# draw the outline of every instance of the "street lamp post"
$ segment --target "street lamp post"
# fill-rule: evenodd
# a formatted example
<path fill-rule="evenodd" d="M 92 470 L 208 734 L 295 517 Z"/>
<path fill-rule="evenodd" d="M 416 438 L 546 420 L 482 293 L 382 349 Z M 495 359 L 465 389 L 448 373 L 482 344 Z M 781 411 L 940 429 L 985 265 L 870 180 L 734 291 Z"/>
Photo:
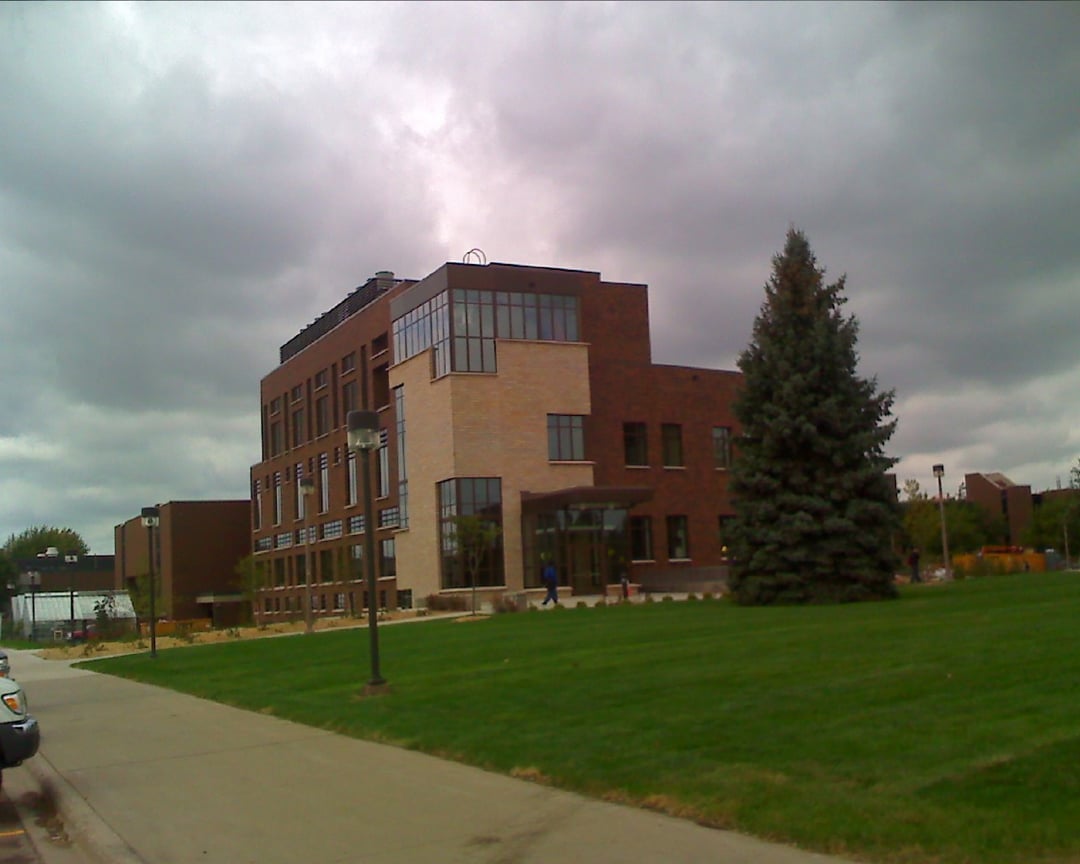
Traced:
<path fill-rule="evenodd" d="M 150 656 L 155 660 L 157 656 L 156 635 L 156 623 L 154 561 L 153 536 L 154 528 L 159 525 L 159 508 L 155 506 L 141 508 L 141 523 L 147 528 L 148 536 L 148 569 L 149 591 L 149 629 L 151 644 Z"/>
<path fill-rule="evenodd" d="M 311 475 L 306 475 L 299 480 L 304 510 L 305 562 L 305 632 L 311 634 L 314 629 L 312 602 L 312 572 L 311 539 L 308 515 L 310 508 L 310 500 L 315 488 L 314 479 Z"/>
<path fill-rule="evenodd" d="M 378 613 L 378 600 L 375 569 L 375 549 L 374 538 L 375 522 L 370 479 L 370 453 L 379 447 L 379 423 L 376 411 L 348 411 L 347 422 L 348 448 L 353 452 L 360 454 L 362 461 L 362 481 L 364 489 L 365 521 L 365 558 L 368 605 L 371 677 L 364 689 L 365 696 L 385 691 L 388 682 L 381 676 L 377 625 Z"/>
<path fill-rule="evenodd" d="M 30 641 L 36 641 L 36 593 L 41 581 L 41 574 L 36 571 L 31 571 L 27 573 L 31 597 L 31 620 Z"/>
<path fill-rule="evenodd" d="M 944 563 L 947 579 L 952 579 L 952 570 L 948 547 L 948 541 L 942 484 L 942 480 L 944 475 L 944 468 L 943 464 L 935 464 L 933 467 L 933 472 L 938 481 L 939 499 L 939 509 L 941 528 Z"/>

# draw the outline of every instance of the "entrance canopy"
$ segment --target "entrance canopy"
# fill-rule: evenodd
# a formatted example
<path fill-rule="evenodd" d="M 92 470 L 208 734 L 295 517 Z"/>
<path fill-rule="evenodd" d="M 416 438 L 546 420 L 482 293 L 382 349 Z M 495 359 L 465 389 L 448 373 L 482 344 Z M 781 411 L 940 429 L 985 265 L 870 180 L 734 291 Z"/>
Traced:
<path fill-rule="evenodd" d="M 630 508 L 637 504 L 651 499 L 654 491 L 649 487 L 597 486 L 576 486 L 552 491 L 536 493 L 525 491 L 521 492 L 522 513 L 534 513 L 557 510 L 572 509 L 583 509 Z"/>

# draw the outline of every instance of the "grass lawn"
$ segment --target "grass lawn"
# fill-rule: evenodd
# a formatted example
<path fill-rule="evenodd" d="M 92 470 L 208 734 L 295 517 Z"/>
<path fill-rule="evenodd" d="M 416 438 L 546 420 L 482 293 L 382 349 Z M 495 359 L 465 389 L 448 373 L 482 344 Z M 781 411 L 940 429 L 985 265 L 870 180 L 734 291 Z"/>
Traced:
<path fill-rule="evenodd" d="M 446 620 L 380 628 L 382 670 L 394 689 L 390 695 L 366 700 L 355 696 L 369 673 L 366 629 L 161 651 L 155 663 L 145 654 L 93 662 L 93 668 L 348 734 L 399 744 L 600 797 L 641 804 L 704 822 L 839 855 L 889 862 L 1080 862 L 1080 573 L 1019 575 L 904 588 L 898 602 L 803 608 L 741 608 L 717 600 L 509 614 L 461 623 Z"/>

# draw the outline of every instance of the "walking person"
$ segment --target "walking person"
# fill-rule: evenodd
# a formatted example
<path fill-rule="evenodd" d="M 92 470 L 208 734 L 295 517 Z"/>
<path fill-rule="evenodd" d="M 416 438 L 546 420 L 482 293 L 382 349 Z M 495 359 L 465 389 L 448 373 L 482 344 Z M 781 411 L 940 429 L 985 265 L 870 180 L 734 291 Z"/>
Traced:
<path fill-rule="evenodd" d="M 557 594 L 558 580 L 557 570 L 553 562 L 549 560 L 545 564 L 542 571 L 542 581 L 547 590 L 545 598 L 541 605 L 544 606 L 551 602 L 558 606 L 558 598 Z"/>
<path fill-rule="evenodd" d="M 908 557 L 908 563 L 911 569 L 911 575 L 910 579 L 911 583 L 921 583 L 921 579 L 919 566 L 920 562 L 920 555 L 918 547 L 914 547 L 911 551 Z"/>

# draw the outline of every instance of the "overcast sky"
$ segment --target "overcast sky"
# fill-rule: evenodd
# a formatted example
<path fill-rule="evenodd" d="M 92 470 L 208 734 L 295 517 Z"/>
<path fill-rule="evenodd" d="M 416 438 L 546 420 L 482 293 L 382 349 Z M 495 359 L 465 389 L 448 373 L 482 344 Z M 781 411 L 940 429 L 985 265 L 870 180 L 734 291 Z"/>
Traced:
<path fill-rule="evenodd" d="M 848 309 L 860 321 L 861 372 L 895 391 L 897 477 L 934 487 L 931 464 L 946 464 L 946 490 L 955 494 L 965 472 L 998 470 L 1038 491 L 1066 482 L 1080 445 L 1080 3 L 899 4 L 272 3 L 6 4 L 0 12 L 0 540 L 38 523 L 74 528 L 100 555 L 113 553 L 112 527 L 158 501 L 248 497 L 249 467 L 259 459 L 259 380 L 276 366 L 279 346 L 379 269 L 418 279 L 476 246 L 494 261 L 600 270 L 607 279 L 649 283 L 655 361 L 733 369 L 751 334 L 771 265 L 790 225 L 803 229 L 828 276 L 848 275 Z"/>

